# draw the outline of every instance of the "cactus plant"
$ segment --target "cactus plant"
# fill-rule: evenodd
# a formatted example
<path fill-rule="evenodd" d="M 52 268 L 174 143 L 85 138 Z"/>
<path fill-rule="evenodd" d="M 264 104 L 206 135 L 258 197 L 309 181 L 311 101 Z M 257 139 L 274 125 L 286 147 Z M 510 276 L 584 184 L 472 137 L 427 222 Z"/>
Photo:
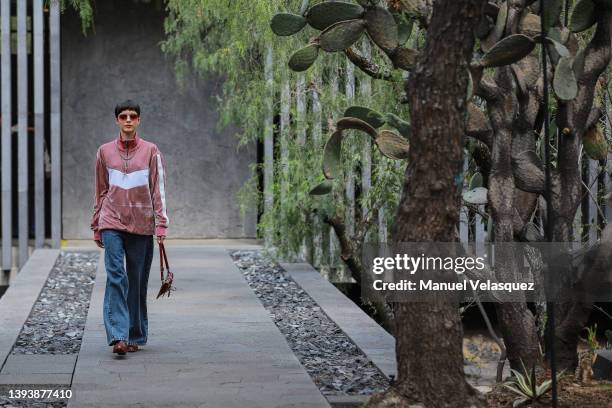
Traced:
<path fill-rule="evenodd" d="M 508 13 L 508 7 L 507 2 L 503 2 L 499 7 L 498 11 L 496 16 L 495 25 L 488 35 L 486 39 L 481 42 L 481 46 L 484 51 L 489 51 L 502 37 L 505 29 Z"/>
<path fill-rule="evenodd" d="M 305 17 L 309 25 L 314 28 L 322 31 L 334 24 L 343 21 L 359 19 L 364 15 L 364 8 L 357 4 L 337 1 L 339 2 L 325 2 L 314 5 L 307 11 Z"/>
<path fill-rule="evenodd" d="M 479 62 L 482 67 L 497 67 L 511 64 L 516 62 L 531 53 L 535 46 L 535 42 L 528 36 L 521 34 L 515 34 L 504 38 L 498 42 L 488 51 L 484 55 Z"/>
<path fill-rule="evenodd" d="M 572 68 L 573 62 L 573 58 L 569 57 L 560 58 L 556 68 L 553 80 L 553 88 L 557 96 L 562 100 L 571 100 L 575 98 L 577 94 L 578 88 L 577 82 Z"/>
<path fill-rule="evenodd" d="M 545 18 L 543 22 L 544 28 L 548 29 L 554 25 L 558 20 L 562 10 L 563 6 L 563 0 L 547 0 L 546 7 L 546 12 L 544 16 Z"/>
<path fill-rule="evenodd" d="M 556 39 L 549 37 L 544 38 L 547 44 L 547 49 L 553 63 L 553 64 L 557 64 L 562 57 L 570 57 L 570 52 L 561 42 Z M 551 30 L 551 32 L 556 32 L 554 31 Z"/>
<path fill-rule="evenodd" d="M 398 33 L 398 37 L 399 45 L 404 45 L 410 37 L 412 32 L 413 26 L 413 20 L 408 18 L 403 14 L 396 12 L 392 13 L 394 18 L 397 25 Z"/>
<path fill-rule="evenodd" d="M 322 182 L 310 190 L 309 195 L 324 195 L 330 193 L 332 190 L 333 184 L 334 183 L 330 180 L 327 180 L 327 179 Z"/>
<path fill-rule="evenodd" d="M 329 138 L 324 147 L 322 166 L 324 175 L 328 179 L 332 179 L 336 177 L 340 174 L 342 169 L 341 158 L 341 143 L 343 135 L 341 130 L 337 130 Z"/>
<path fill-rule="evenodd" d="M 414 65 L 418 52 L 415 50 L 403 47 L 398 47 L 391 56 L 391 59 L 395 68 L 406 70 L 410 70 Z"/>
<path fill-rule="evenodd" d="M 477 26 L 475 27 L 474 32 L 476 36 L 480 40 L 485 40 L 492 31 L 494 24 L 492 17 L 487 15 L 483 15 L 480 20 Z"/>
<path fill-rule="evenodd" d="M 375 6 L 367 9 L 365 13 L 365 20 L 367 24 L 367 29 L 368 33 L 376 45 L 382 49 L 386 54 L 392 54 L 397 48 L 399 44 L 398 26 L 390 11 L 383 7 L 379 6 Z"/>
<path fill-rule="evenodd" d="M 412 16 L 417 17 L 421 16 L 426 10 L 426 6 L 423 0 L 400 0 L 404 10 Z"/>
<path fill-rule="evenodd" d="M 369 134 L 372 138 L 376 138 L 377 134 L 376 129 L 366 122 L 360 119 L 353 117 L 345 117 L 337 120 L 337 129 L 340 130 L 352 129 L 353 130 L 359 130 Z"/>
<path fill-rule="evenodd" d="M 352 106 L 347 108 L 343 116 L 346 117 L 351 117 L 360 119 L 370 125 L 374 128 L 378 128 L 385 124 L 385 120 L 384 116 L 380 113 L 366 107 L 358 106 Z"/>
<path fill-rule="evenodd" d="M 570 18 L 569 27 L 572 32 L 580 32 L 585 30 L 589 28 L 596 23 L 595 10 L 595 5 L 592 0 L 581 0 L 576 3 Z"/>
<path fill-rule="evenodd" d="M 541 33 L 541 25 L 540 18 L 538 15 L 531 13 L 527 13 L 522 19 L 520 23 L 519 28 L 520 33 L 524 34 L 528 36 L 533 37 Z"/>
<path fill-rule="evenodd" d="M 586 153 L 588 157 L 594 160 L 604 160 L 607 158 L 608 150 L 608 144 L 602 131 L 599 125 L 596 124 L 590 128 L 586 131 L 583 137 L 583 145 Z"/>
<path fill-rule="evenodd" d="M 316 60 L 318 56 L 318 51 L 319 47 L 315 44 L 309 44 L 309 45 L 295 52 L 291 57 L 288 63 L 289 68 L 294 71 L 299 72 L 307 70 Z"/>
<path fill-rule="evenodd" d="M 375 139 L 375 142 L 382 154 L 391 159 L 398 160 L 403 160 L 408 157 L 409 149 L 409 145 L 406 140 L 394 132 L 387 130 L 382 130 Z"/>
<path fill-rule="evenodd" d="M 386 113 L 385 118 L 388 125 L 398 130 L 398 131 L 405 139 L 409 139 L 411 132 L 411 127 L 410 123 L 402 119 L 396 115 L 392 113 Z"/>
<path fill-rule="evenodd" d="M 584 70 L 585 54 L 584 49 L 580 49 L 576 54 L 573 61 L 572 68 L 574 72 L 574 75 L 577 81 L 582 75 Z"/>
<path fill-rule="evenodd" d="M 358 40 L 365 30 L 366 24 L 364 20 L 360 19 L 355 19 L 351 20 L 343 21 L 332 25 L 324 30 L 319 37 L 319 44 L 322 49 L 328 52 L 336 52 L 343 51 L 348 48 Z"/>
<path fill-rule="evenodd" d="M 301 31 L 307 22 L 303 16 L 290 13 L 279 13 L 274 15 L 270 23 L 272 31 L 277 35 L 282 36 L 289 36 Z"/>
<path fill-rule="evenodd" d="M 473 77 L 471 71 L 467 68 L 466 68 L 468 76 L 468 83 L 466 95 L 466 102 L 469 102 L 472 98 L 474 94 L 474 86 Z"/>
<path fill-rule="evenodd" d="M 474 189 L 479 187 L 483 187 L 483 177 L 481 173 L 479 172 L 475 172 L 471 177 L 469 181 L 469 190 L 474 190 Z"/>

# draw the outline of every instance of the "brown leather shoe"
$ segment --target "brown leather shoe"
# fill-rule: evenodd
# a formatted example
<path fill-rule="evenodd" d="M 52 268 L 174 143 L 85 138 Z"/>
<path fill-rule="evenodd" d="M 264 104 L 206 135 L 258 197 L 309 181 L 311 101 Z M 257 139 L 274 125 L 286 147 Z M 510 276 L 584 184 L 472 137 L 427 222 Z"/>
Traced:
<path fill-rule="evenodd" d="M 135 345 L 128 344 L 127 347 L 127 351 L 130 352 L 137 352 L 139 350 L 138 345 L 133 344 Z"/>
<path fill-rule="evenodd" d="M 120 355 L 125 355 L 127 350 L 128 350 L 128 346 L 126 342 L 124 341 L 118 341 L 113 347 L 113 353 L 116 353 Z"/>

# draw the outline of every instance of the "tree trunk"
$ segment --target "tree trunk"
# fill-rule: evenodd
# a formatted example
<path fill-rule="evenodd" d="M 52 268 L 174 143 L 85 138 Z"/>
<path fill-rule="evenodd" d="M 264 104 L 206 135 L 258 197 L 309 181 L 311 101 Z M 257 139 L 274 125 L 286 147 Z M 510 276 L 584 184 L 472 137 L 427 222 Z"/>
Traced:
<path fill-rule="evenodd" d="M 494 222 L 495 243 L 513 242 L 515 233 L 514 218 L 516 210 L 515 203 L 516 190 L 512 164 L 513 143 L 521 141 L 514 131 L 522 125 L 515 118 L 523 118 L 516 114 L 519 106 L 519 101 L 513 89 L 512 75 L 509 67 L 498 68 L 495 79 L 499 90 L 497 96 L 487 101 L 489 116 L 494 132 L 491 155 L 492 165 L 489 181 L 488 200 Z M 512 368 L 522 371 L 522 363 L 529 367 L 540 361 L 535 319 L 525 302 L 505 302 L 497 305 L 497 312 L 504 341 L 507 348 L 509 362 Z M 519 266 L 516 261 L 517 257 L 513 248 L 502 245 L 496 247 L 496 278 L 502 282 L 515 282 L 523 280 L 519 275 Z M 517 145 L 516 149 L 523 151 Z"/>
<path fill-rule="evenodd" d="M 551 206 L 554 214 L 553 241 L 562 242 L 570 242 L 574 216 L 580 203 L 582 188 L 580 176 L 579 158 L 583 135 L 588 127 L 594 100 L 596 83 L 610 62 L 612 51 L 611 41 L 612 35 L 612 3 L 608 0 L 595 0 L 597 25 L 595 35 L 585 50 L 585 60 L 583 72 L 577 79 L 579 85 L 578 94 L 573 100 L 559 104 L 556 119 L 558 128 L 567 130 L 563 137 L 559 138 L 559 155 L 558 162 L 565 164 L 560 166 L 553 179 L 553 190 Z M 588 320 L 592 304 L 588 302 L 573 301 L 556 304 L 557 325 L 554 339 L 559 368 L 575 368 L 577 361 L 577 346 L 579 334 Z"/>
<path fill-rule="evenodd" d="M 413 131 L 408 165 L 393 238 L 393 242 L 455 242 L 455 230 L 459 215 L 459 194 L 455 181 L 462 170 L 463 156 L 464 114 L 466 109 L 467 77 L 467 63 L 471 60 L 474 43 L 473 28 L 479 20 L 485 0 L 440 0 L 435 2 L 431 22 L 428 28 L 426 44 L 406 88 L 409 96 Z M 462 330 L 457 304 L 440 301 L 427 303 L 397 303 L 396 308 L 396 351 L 398 362 L 398 382 L 384 394 L 372 398 L 369 407 L 402 407 L 418 401 L 432 407 L 462 407 L 483 405 L 476 391 L 465 381 L 463 369 Z"/>

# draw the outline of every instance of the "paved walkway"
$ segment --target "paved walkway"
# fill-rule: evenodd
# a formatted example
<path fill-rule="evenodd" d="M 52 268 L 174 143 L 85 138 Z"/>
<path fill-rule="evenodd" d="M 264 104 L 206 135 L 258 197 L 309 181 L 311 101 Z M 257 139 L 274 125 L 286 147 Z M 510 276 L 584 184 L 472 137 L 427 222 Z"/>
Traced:
<path fill-rule="evenodd" d="M 102 317 L 102 307 L 106 277 L 102 258 L 98 269 L 84 336 L 72 383 L 73 397 L 68 406 L 73 408 L 88 407 L 213 407 L 225 408 L 324 407 L 329 406 L 295 356 L 263 306 L 249 287 L 224 246 L 166 246 L 171 269 L 175 274 L 177 290 L 170 298 L 155 299 L 160 284 L 158 250 L 156 246 L 149 284 L 149 342 L 140 352 L 119 356 L 111 353 L 111 347 L 107 347 Z"/>

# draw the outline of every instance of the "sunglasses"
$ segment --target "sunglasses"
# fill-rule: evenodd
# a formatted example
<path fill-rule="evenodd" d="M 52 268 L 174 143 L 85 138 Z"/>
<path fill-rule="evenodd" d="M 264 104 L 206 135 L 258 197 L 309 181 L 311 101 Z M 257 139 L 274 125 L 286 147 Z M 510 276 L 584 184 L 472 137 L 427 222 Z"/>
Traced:
<path fill-rule="evenodd" d="M 137 114 L 125 114 L 123 113 L 118 115 L 118 119 L 122 121 L 129 120 L 135 120 L 139 118 L 139 115 Z"/>

